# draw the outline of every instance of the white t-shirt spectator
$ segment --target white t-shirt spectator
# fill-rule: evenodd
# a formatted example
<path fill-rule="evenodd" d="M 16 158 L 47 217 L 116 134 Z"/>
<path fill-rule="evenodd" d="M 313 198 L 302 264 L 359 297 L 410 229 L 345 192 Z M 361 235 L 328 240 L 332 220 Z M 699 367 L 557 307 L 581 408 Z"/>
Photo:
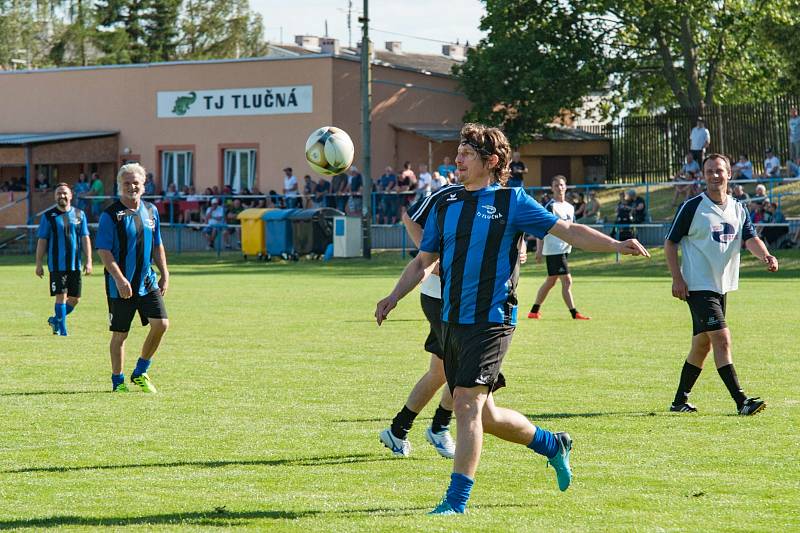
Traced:
<path fill-rule="evenodd" d="M 691 163 L 687 162 L 682 167 L 681 174 L 690 179 L 692 177 L 687 174 L 693 174 L 695 178 L 700 174 L 700 167 L 697 161 L 693 160 Z"/>
<path fill-rule="evenodd" d="M 431 182 L 431 192 L 434 193 L 439 190 L 443 187 L 449 185 L 447 178 L 439 174 L 438 177 L 432 177 Z"/>
<path fill-rule="evenodd" d="M 298 196 L 299 192 L 297 188 L 297 183 L 298 185 L 297 178 L 294 175 L 290 176 L 284 176 L 284 188 L 287 192 L 284 194 L 287 196 Z"/>
<path fill-rule="evenodd" d="M 780 166 L 780 161 L 778 157 L 773 155 L 772 157 L 765 159 L 764 166 L 766 175 L 771 175 L 776 176 L 779 174 Z"/>
<path fill-rule="evenodd" d="M 710 142 L 710 134 L 708 129 L 704 128 L 695 127 L 691 130 L 690 137 L 691 142 L 690 145 L 690 150 L 696 151 L 703 150 L 707 142 Z"/>
<path fill-rule="evenodd" d="M 573 246 L 549 233 L 543 238 L 543 246 L 542 255 L 558 255 L 571 252 Z M 562 220 L 573 222 L 575 221 L 575 216 L 574 207 L 572 203 L 566 201 L 562 202 L 558 202 L 554 200 L 550 200 L 544 207 L 549 211 Z"/>
<path fill-rule="evenodd" d="M 223 207 L 219 204 L 215 204 L 207 208 L 205 215 L 209 225 L 223 225 L 225 222 L 225 211 Z"/>
<path fill-rule="evenodd" d="M 426 193 L 431 191 L 432 177 L 429 172 L 424 172 L 419 175 L 418 180 L 418 185 L 417 189 Z"/>
<path fill-rule="evenodd" d="M 667 236 L 671 242 L 680 243 L 682 255 L 681 272 L 687 284 L 689 291 L 711 291 L 722 294 L 738 289 L 740 253 L 742 242 L 755 236 L 755 229 L 751 222 L 745 206 L 728 195 L 724 207 L 714 203 L 704 192 L 685 202 L 678 211 Z"/>
<path fill-rule="evenodd" d="M 751 161 L 747 160 L 743 162 L 741 161 L 736 162 L 733 166 L 734 170 L 738 170 L 743 178 L 748 179 L 753 179 L 753 166 Z"/>

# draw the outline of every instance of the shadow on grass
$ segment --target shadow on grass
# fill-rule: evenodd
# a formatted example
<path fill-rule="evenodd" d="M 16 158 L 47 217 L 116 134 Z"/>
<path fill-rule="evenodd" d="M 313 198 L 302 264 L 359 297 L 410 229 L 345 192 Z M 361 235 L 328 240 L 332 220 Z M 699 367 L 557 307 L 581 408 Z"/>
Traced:
<path fill-rule="evenodd" d="M 347 454 L 287 459 L 241 460 L 219 461 L 182 461 L 163 463 L 126 464 L 74 466 L 54 466 L 34 467 L 4 470 L 3 474 L 50 472 L 59 473 L 80 471 L 159 468 L 197 467 L 208 468 L 222 468 L 230 466 L 318 466 L 388 461 L 394 458 L 381 454 Z"/>
<path fill-rule="evenodd" d="M 650 412 L 590 412 L 586 413 L 527 413 L 523 416 L 535 421 L 538 420 L 559 419 L 582 418 L 611 417 L 633 417 L 656 416 L 658 413 Z"/>
<path fill-rule="evenodd" d="M 45 391 L 31 391 L 9 392 L 0 392 L 0 397 L 5 396 L 29 396 L 52 395 L 76 395 L 103 394 L 110 393 L 110 390 L 101 390 L 79 391 L 59 391 L 47 390 Z"/>
<path fill-rule="evenodd" d="M 220 527 L 234 525 L 245 525 L 248 520 L 293 520 L 318 516 L 334 516 L 350 517 L 376 515 L 390 516 L 423 515 L 431 510 L 434 504 L 429 507 L 381 508 L 349 509 L 334 511 L 305 510 L 299 511 L 230 511 L 221 506 L 213 510 L 149 515 L 134 517 L 87 517 L 71 515 L 61 515 L 38 518 L 0 521 L 0 530 L 26 528 L 53 528 L 67 526 L 92 526 L 115 527 L 141 525 L 165 525 L 169 524 Z M 488 504 L 472 506 L 472 510 L 503 508 L 526 508 L 531 506 L 516 504 Z M 437 520 L 436 516 L 430 519 Z"/>

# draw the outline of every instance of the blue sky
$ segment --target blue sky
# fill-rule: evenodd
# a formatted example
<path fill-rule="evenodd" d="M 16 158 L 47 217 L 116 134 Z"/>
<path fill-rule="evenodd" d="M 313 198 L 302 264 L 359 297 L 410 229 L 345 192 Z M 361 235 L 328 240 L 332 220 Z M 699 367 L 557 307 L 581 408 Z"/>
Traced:
<path fill-rule="evenodd" d="M 462 45 L 466 39 L 471 43 L 477 42 L 483 35 L 479 28 L 480 20 L 485 8 L 480 0 L 371 0 L 369 5 L 371 24 L 371 38 L 376 46 L 383 47 L 385 41 L 394 40 L 402 41 L 403 50 L 411 52 L 440 53 L 442 43 L 423 40 L 386 32 L 392 32 L 451 42 L 459 39 Z M 338 38 L 345 47 L 348 43 L 347 14 L 348 0 L 250 0 L 251 8 L 264 16 L 265 36 L 270 42 L 280 42 L 281 28 L 284 42 L 293 42 L 294 36 L 300 34 L 323 35 L 327 18 L 329 35 Z M 357 21 L 359 14 L 354 12 L 352 19 L 353 27 L 353 45 L 360 39 L 360 26 Z M 360 11 L 364 0 L 353 0 L 353 8 Z"/>

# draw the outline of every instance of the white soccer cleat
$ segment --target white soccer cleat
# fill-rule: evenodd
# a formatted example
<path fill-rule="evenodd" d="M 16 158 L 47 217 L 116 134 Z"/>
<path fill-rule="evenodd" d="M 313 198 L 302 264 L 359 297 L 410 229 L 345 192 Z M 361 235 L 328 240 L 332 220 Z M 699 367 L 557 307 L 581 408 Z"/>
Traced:
<path fill-rule="evenodd" d="M 396 457 L 408 457 L 410 454 L 410 444 L 408 440 L 399 439 L 393 435 L 390 428 L 388 428 L 380 432 L 379 437 L 384 446 L 390 450 Z"/>
<path fill-rule="evenodd" d="M 426 438 L 430 444 L 434 447 L 439 454 L 443 457 L 453 459 L 455 452 L 455 444 L 447 427 L 438 433 L 434 433 L 429 426 L 425 433 Z"/>

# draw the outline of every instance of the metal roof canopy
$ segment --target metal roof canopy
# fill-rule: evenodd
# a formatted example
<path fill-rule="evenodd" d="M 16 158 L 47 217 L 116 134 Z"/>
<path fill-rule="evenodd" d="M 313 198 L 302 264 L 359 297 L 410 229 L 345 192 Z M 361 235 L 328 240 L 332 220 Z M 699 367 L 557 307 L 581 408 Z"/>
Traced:
<path fill-rule="evenodd" d="M 58 132 L 22 133 L 0 133 L 0 146 L 21 146 L 54 142 L 85 139 L 109 136 L 118 135 L 120 131 L 109 131 Z"/>
<path fill-rule="evenodd" d="M 439 143 L 449 141 L 460 141 L 460 135 L 461 127 L 456 127 L 438 124 L 391 124 L 397 130 L 414 134 L 431 141 Z"/>

